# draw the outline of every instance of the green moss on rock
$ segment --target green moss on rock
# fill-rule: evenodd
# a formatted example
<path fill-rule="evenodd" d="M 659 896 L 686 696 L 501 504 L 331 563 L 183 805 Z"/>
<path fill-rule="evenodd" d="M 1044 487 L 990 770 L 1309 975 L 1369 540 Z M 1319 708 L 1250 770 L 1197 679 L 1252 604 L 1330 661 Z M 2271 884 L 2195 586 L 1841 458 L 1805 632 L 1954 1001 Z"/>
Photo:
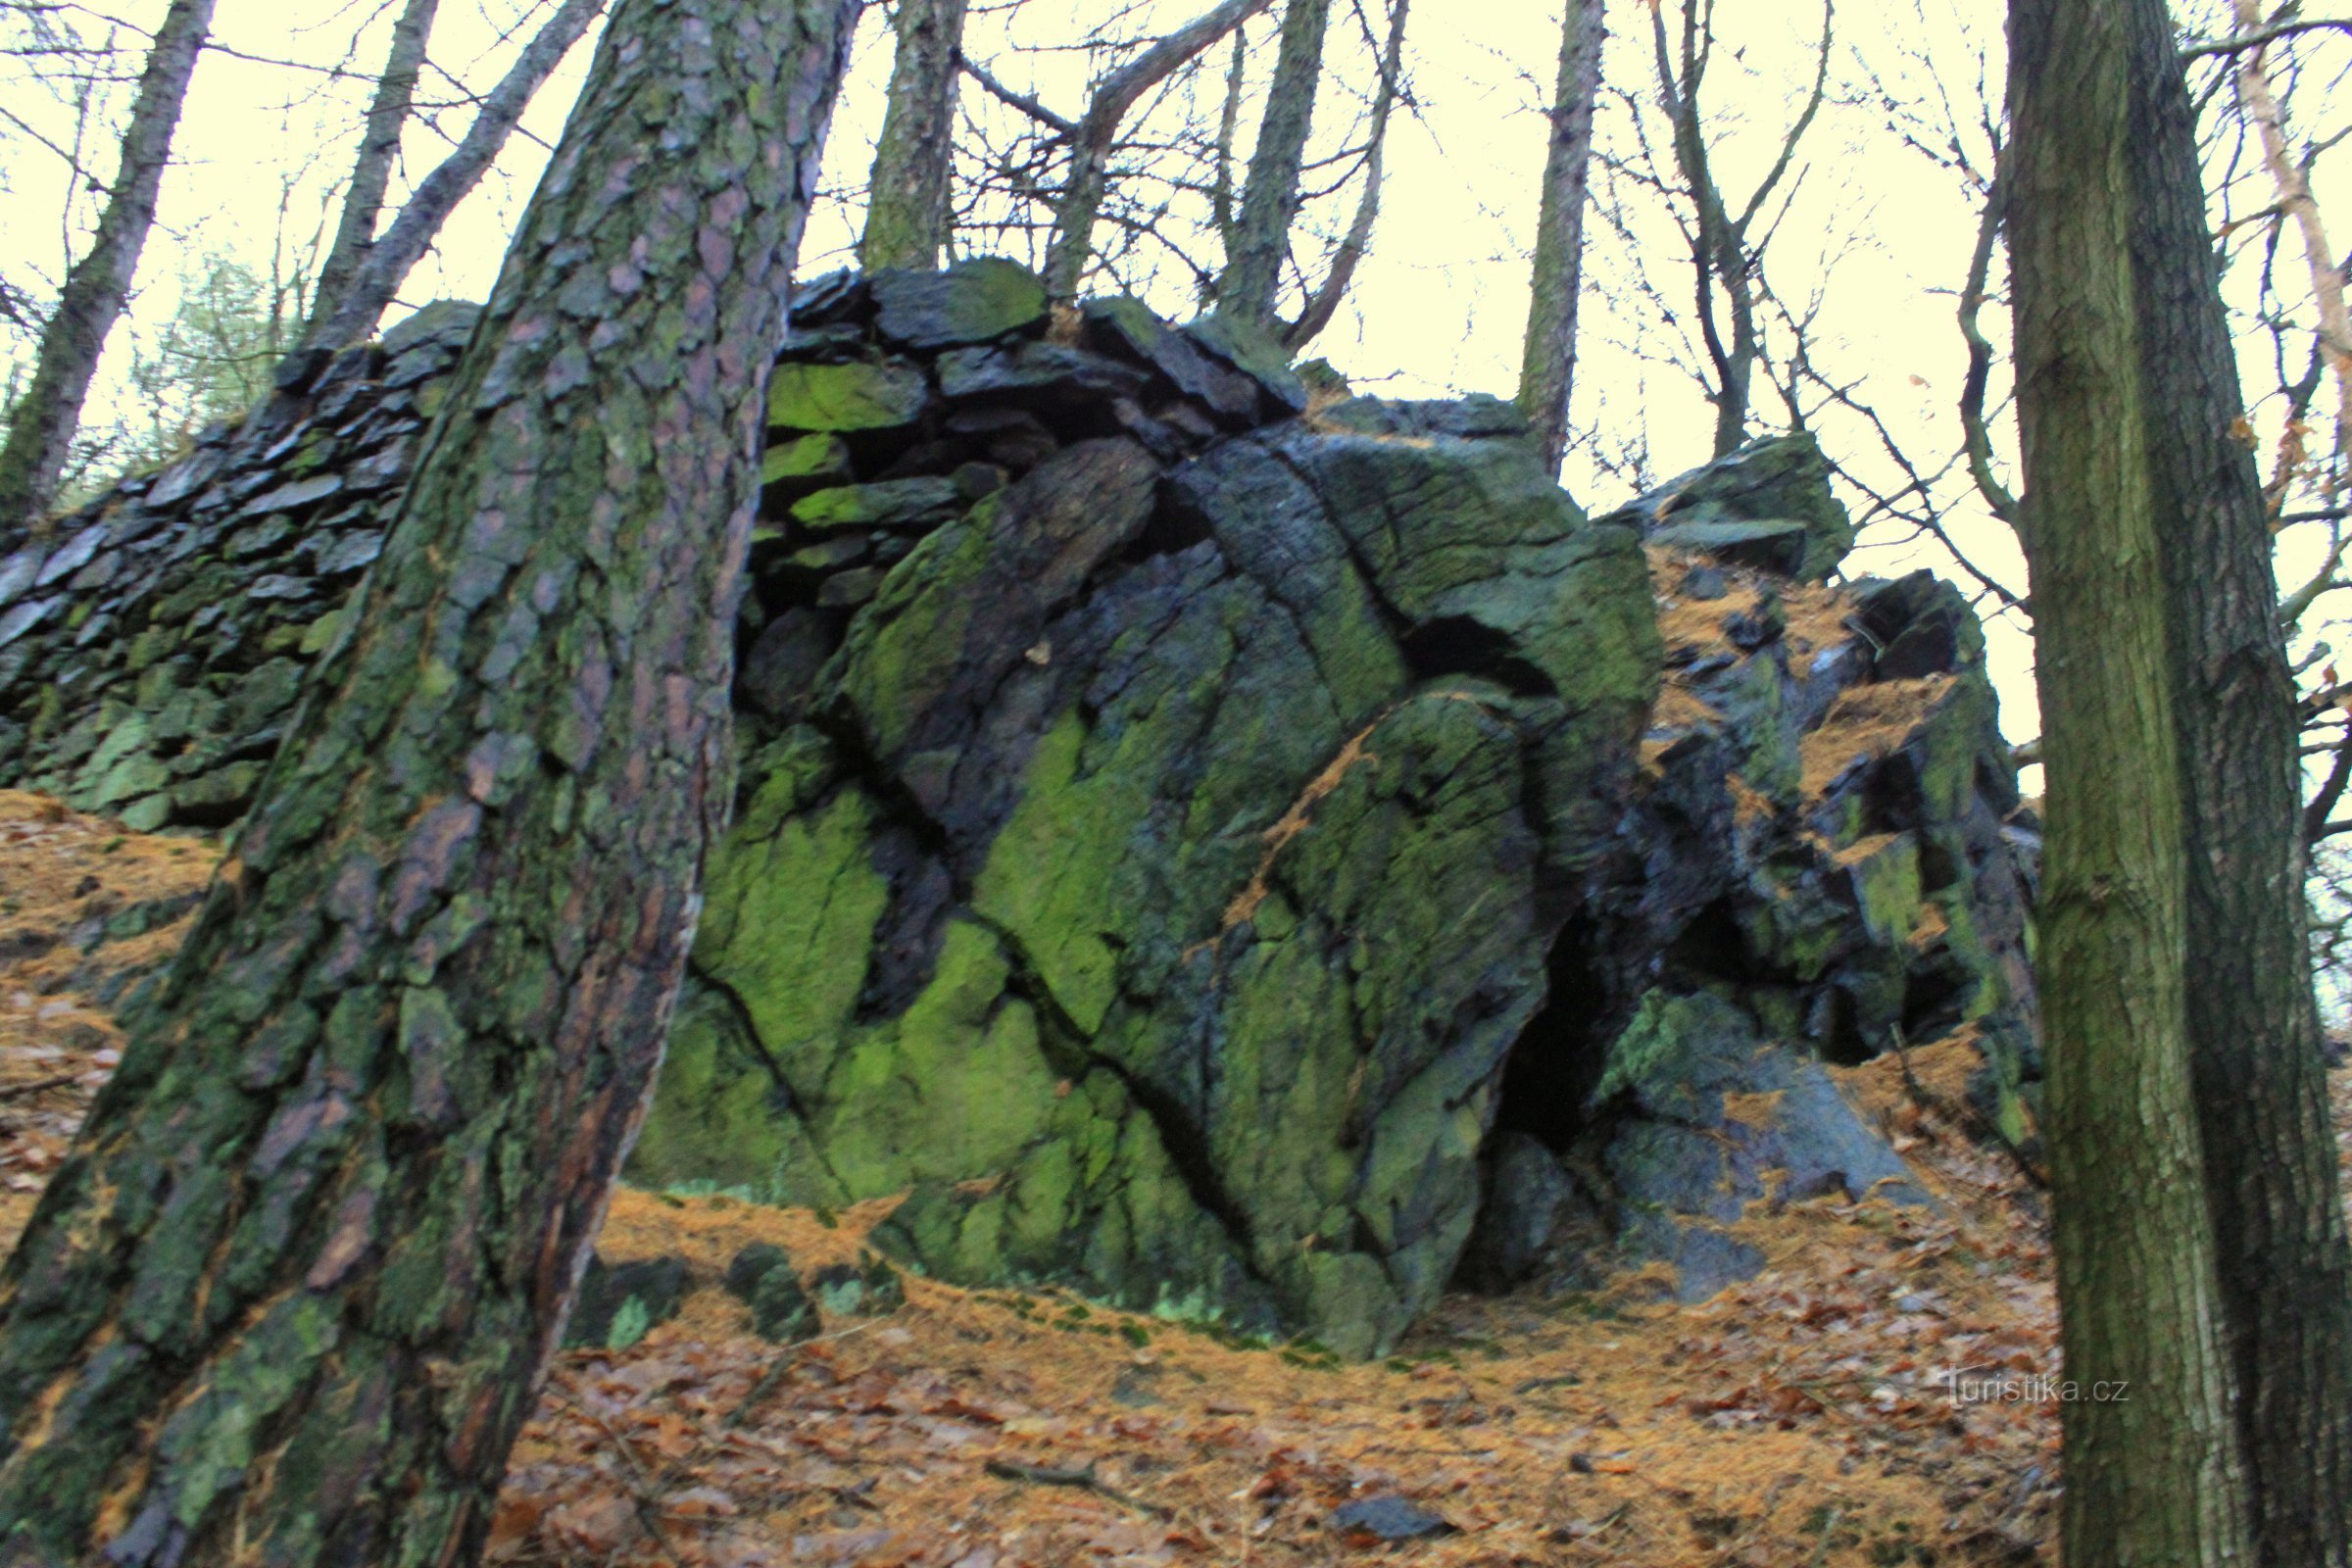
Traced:
<path fill-rule="evenodd" d="M 888 429 L 910 424 L 919 416 L 929 397 L 929 382 L 921 370 L 898 365 L 856 362 L 841 364 L 788 364 L 777 367 L 769 382 L 768 416 L 772 427 L 799 432 L 847 432 Z"/>

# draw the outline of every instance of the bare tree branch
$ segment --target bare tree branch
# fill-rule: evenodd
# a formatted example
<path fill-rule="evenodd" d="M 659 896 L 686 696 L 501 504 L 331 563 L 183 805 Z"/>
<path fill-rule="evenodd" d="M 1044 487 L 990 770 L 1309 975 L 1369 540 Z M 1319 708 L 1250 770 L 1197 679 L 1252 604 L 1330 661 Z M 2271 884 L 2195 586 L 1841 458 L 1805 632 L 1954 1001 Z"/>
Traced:
<path fill-rule="evenodd" d="M 1085 115 L 1068 135 L 1070 166 L 1056 209 L 1046 275 L 1049 288 L 1058 299 L 1074 296 L 1092 252 L 1092 228 L 1101 211 L 1107 183 L 1108 162 L 1119 124 L 1144 94 L 1241 24 L 1265 10 L 1272 0 L 1224 0 L 1218 6 L 1152 45 L 1103 79 L 1093 94 Z"/>
<path fill-rule="evenodd" d="M 361 144 L 340 211 L 337 229 L 320 271 L 309 331 L 315 333 L 338 312 L 371 247 L 422 65 L 440 0 L 408 0 L 394 26 L 387 58 L 364 124 Z"/>
<path fill-rule="evenodd" d="M 1990 262 L 2006 209 L 2006 181 L 2001 178 L 1997 171 L 1985 197 L 1968 273 L 1961 292 L 1957 319 L 1970 356 L 1959 404 L 1969 472 L 1976 488 L 1995 516 L 2014 527 L 2020 523 L 2022 513 L 2015 496 L 1994 472 L 1992 449 L 1985 416 L 1985 398 L 1995 350 L 1982 328 L 1980 318 L 1987 290 Z"/>
<path fill-rule="evenodd" d="M 538 90 L 571 47 L 605 9 L 606 0 L 564 0 L 486 97 L 482 109 L 456 149 L 425 176 L 387 231 L 375 241 L 353 277 L 346 297 L 328 319 L 309 336 L 308 347 L 338 347 L 366 336 L 460 202 L 482 179 Z"/>
<path fill-rule="evenodd" d="M 1410 0 L 1392 0 L 1389 31 L 1380 65 L 1380 81 L 1376 87 L 1364 159 L 1364 186 L 1348 230 L 1334 253 L 1323 281 L 1309 297 L 1299 317 L 1282 329 L 1280 336 L 1286 348 L 1296 354 L 1329 325 L 1352 283 L 1353 277 L 1366 252 L 1379 216 L 1384 179 L 1385 143 L 1394 104 L 1400 90 L 1401 56 Z"/>
<path fill-rule="evenodd" d="M 2183 61 L 2235 54 L 2251 49 L 2260 49 L 2273 42 L 2309 32 L 2328 30 L 2352 33 L 2352 19 L 2312 19 L 2282 22 L 2226 39 L 2206 41 L 2190 45 L 2180 52 Z"/>

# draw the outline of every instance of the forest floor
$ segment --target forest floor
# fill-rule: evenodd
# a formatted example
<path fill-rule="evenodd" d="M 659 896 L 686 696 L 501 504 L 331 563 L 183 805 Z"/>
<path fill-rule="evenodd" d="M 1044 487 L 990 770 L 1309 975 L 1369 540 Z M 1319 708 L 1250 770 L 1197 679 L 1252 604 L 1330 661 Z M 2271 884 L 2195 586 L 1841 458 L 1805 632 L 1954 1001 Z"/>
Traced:
<path fill-rule="evenodd" d="M 739 1568 L 785 1563 L 972 1568 L 1392 1561 L 1435 1568 L 1476 1564 L 1863 1565 L 2053 1562 L 2058 1406 L 2034 1381 L 2059 1370 L 2044 1208 L 2033 1180 L 1953 1119 L 1975 1053 L 1964 1037 L 1838 1073 L 1848 1091 L 1891 1135 L 1936 1201 L 1925 1209 L 1819 1200 L 1754 1210 L 1740 1233 L 1768 1254 L 1765 1272 L 1702 1304 L 1677 1305 L 1642 1271 L 1579 1296 L 1453 1297 L 1388 1360 L 1344 1366 L 1311 1346 L 1252 1346 L 1208 1326 L 1122 1313 L 1055 1292 L 966 1291 L 909 1277 L 906 1305 L 884 1316 L 830 1319 L 820 1339 L 786 1348 L 760 1340 L 720 1276 L 746 1244 L 780 1243 L 803 1270 L 854 1258 L 887 1201 L 835 1215 L 623 1190 L 599 1245 L 608 1261 L 682 1256 L 693 1284 L 681 1313 L 623 1351 L 565 1351 L 515 1454 L 490 1552 L 493 1563 Z M 177 942 L 216 857 L 203 843 L 130 833 L 33 796 L 0 792 L 0 1247 L 12 1243 L 116 1055 L 121 1037 L 102 999 L 125 968 L 150 966 Z M 1431 1532 L 1401 1543 L 1334 1518 L 1341 1504 L 1394 1496 L 1406 1506 L 1371 1512 L 1370 1526 Z M 2338 1127 L 2352 1152 L 2352 1073 L 2334 1081 Z"/>

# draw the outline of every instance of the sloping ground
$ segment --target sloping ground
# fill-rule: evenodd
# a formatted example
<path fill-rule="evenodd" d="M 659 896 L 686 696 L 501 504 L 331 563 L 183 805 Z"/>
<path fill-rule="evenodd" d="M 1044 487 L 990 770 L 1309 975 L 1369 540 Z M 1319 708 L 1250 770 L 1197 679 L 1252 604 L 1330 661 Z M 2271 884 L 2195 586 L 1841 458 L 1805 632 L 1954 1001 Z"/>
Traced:
<path fill-rule="evenodd" d="M 1346 1367 L 1310 1346 L 1250 1346 L 1206 1325 L 1117 1313 L 1055 1293 L 975 1292 L 909 1278 L 906 1306 L 884 1317 L 830 1317 L 822 1338 L 788 1349 L 760 1340 L 719 1278 L 747 1244 L 778 1243 L 804 1271 L 856 1258 L 887 1200 L 833 1214 L 623 1191 L 599 1248 L 609 1262 L 682 1256 L 692 1285 L 681 1314 L 624 1351 L 566 1352 L 515 1457 L 493 1555 L 501 1563 L 991 1565 L 1309 1563 L 1373 1551 L 1412 1563 L 1862 1564 L 2051 1561 L 2057 1410 L 2028 1397 L 1955 1405 L 1944 1372 L 2013 1380 L 2055 1371 L 2054 1312 L 2038 1197 L 2014 1164 L 1963 1131 L 1976 1052 L 1965 1035 L 1836 1073 L 1842 1088 L 1911 1162 L 1932 1205 L 1818 1200 L 1753 1206 L 1734 1233 L 1768 1258 L 1763 1272 L 1706 1302 L 1675 1305 L 1654 1269 L 1577 1296 L 1452 1297 L 1386 1361 Z M 171 950 L 215 859 L 202 842 L 139 834 L 13 791 L 0 794 L 0 1246 L 13 1240 L 111 1060 L 118 1036 L 107 1000 Z M 1410 1506 L 1395 1520 L 1447 1532 L 1392 1547 L 1333 1522 L 1341 1504 L 1395 1494 Z M 2352 1073 L 2337 1074 L 2337 1119 L 2352 1169 Z"/>
<path fill-rule="evenodd" d="M 70 811 L 52 799 L 17 791 L 0 791 L 0 1235 L 11 1245 L 95 1093 L 115 1064 L 122 1036 L 112 1009 L 130 979 L 149 972 L 178 947 L 219 856 L 203 841 L 139 834 L 113 822 Z"/>
<path fill-rule="evenodd" d="M 1396 1494 L 1446 1534 L 1393 1549 L 1415 1563 L 1836 1564 L 2033 1560 L 2050 1532 L 2055 1407 L 1952 1404 L 1936 1370 L 1955 1365 L 2037 1371 L 2055 1366 L 2046 1258 L 2015 1175 L 1935 1122 L 1903 1110 L 1899 1083 L 1882 1078 L 1945 1207 L 1936 1212 L 1817 1201 L 1751 1218 L 1741 1230 L 1772 1257 L 1765 1274 L 1702 1306 L 1659 1304 L 1642 1275 L 1567 1299 L 1453 1298 L 1388 1361 L 1341 1369 L 1310 1350 L 1237 1348 L 1200 1329 L 1104 1311 L 1062 1296 L 970 1293 L 916 1279 L 900 1313 L 829 1323 L 837 1337 L 782 1352 L 744 1336 L 740 1307 L 712 1290 L 629 1352 L 567 1354 L 512 1475 L 496 1557 L 513 1562 L 985 1564 L 1326 1562 L 1381 1544 L 1333 1522 L 1341 1504 Z M 776 1240 L 808 1263 L 852 1255 L 871 1206 L 827 1229 L 809 1214 L 625 1194 L 604 1248 L 614 1258 L 683 1251 L 707 1278 L 747 1239 Z M 1920 1070 L 1969 1068 L 1954 1046 L 1914 1054 Z"/>

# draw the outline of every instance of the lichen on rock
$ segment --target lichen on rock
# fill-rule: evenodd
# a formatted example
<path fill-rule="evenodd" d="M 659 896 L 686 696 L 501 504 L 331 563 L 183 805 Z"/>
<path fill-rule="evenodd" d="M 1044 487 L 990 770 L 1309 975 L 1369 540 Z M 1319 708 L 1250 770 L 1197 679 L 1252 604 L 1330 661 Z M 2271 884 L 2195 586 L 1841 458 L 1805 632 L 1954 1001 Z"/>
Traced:
<path fill-rule="evenodd" d="M 1170 327 L 1133 301 L 1100 301 L 1055 323 L 1027 275 L 996 262 L 809 284 L 771 388 L 765 488 L 738 624 L 738 820 L 711 862 L 691 976 L 629 1178 L 825 1207 L 906 1195 L 875 1239 L 907 1266 L 969 1284 L 1054 1280 L 1136 1308 L 1170 1305 L 1364 1355 L 1387 1348 L 1453 1279 L 1487 1205 L 1474 1273 L 1499 1287 L 1538 1267 L 1549 1213 L 1605 1216 L 1619 1238 L 1583 1266 L 1663 1256 L 1695 1292 L 1752 1266 L 1723 1223 L 1743 1204 L 1830 1190 L 1900 1194 L 1899 1160 L 1846 1113 L 1819 1067 L 1967 1026 L 1987 1042 L 1986 1114 L 2023 1139 L 2035 1063 L 2024 934 L 2031 861 L 1972 614 L 1935 579 L 1825 587 L 1852 533 L 1809 439 L 1766 441 L 1596 520 L 1542 473 L 1507 404 L 1317 401 L 1271 349 L 1219 322 Z M 465 318 L 445 312 L 429 331 L 354 354 L 159 473 L 135 478 L 0 566 L 0 775 L 152 827 L 233 823 L 375 544 Z M 1494 1211 L 1496 1151 L 1547 1172 L 1545 1203 Z M 1788 1115 L 1734 1126 L 1724 1118 L 1760 1096 Z"/>

